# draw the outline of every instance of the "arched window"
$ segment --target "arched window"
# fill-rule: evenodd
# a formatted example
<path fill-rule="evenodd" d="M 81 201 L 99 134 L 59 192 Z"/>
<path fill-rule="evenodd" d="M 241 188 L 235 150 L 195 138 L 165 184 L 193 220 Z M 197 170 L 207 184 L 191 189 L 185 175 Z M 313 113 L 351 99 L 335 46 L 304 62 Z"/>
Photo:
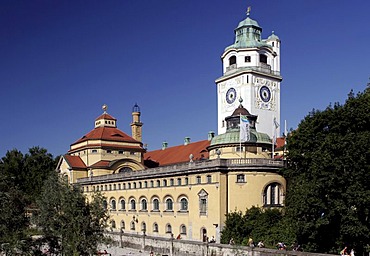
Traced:
<path fill-rule="evenodd" d="M 163 186 L 166 187 L 167 185 L 167 180 L 165 180 L 167 179 L 163 180 Z"/>
<path fill-rule="evenodd" d="M 111 210 L 115 211 L 116 209 L 116 200 L 115 199 L 111 199 Z"/>
<path fill-rule="evenodd" d="M 153 211 L 159 211 L 159 200 L 158 199 L 154 199 L 153 202 Z"/>
<path fill-rule="evenodd" d="M 272 183 L 267 186 L 266 187 L 263 194 L 263 198 L 264 206 L 270 207 L 273 206 L 282 206 L 283 204 L 283 192 L 281 188 L 280 184 L 276 183 Z"/>
<path fill-rule="evenodd" d="M 160 180 L 157 180 L 156 183 L 156 187 L 160 187 Z"/>
<path fill-rule="evenodd" d="M 142 222 L 141 227 L 141 231 L 146 232 L 146 223 L 144 222 Z"/>
<path fill-rule="evenodd" d="M 167 224 L 166 227 L 166 233 L 172 233 L 172 228 L 170 224 Z"/>
<path fill-rule="evenodd" d="M 123 231 L 125 228 L 125 222 L 122 220 L 120 224 L 120 227 Z"/>
<path fill-rule="evenodd" d="M 188 211 L 188 200 L 185 198 L 181 198 L 180 203 L 180 211 Z"/>
<path fill-rule="evenodd" d="M 108 206 L 108 205 L 106 200 L 104 200 L 103 203 L 103 207 L 106 211 Z"/>
<path fill-rule="evenodd" d="M 180 234 L 185 235 L 187 234 L 186 226 L 185 225 L 181 225 L 180 228 Z"/>
<path fill-rule="evenodd" d="M 130 230 L 135 230 L 135 222 L 133 221 L 131 221 L 130 226 Z"/>
<path fill-rule="evenodd" d="M 114 229 L 116 228 L 116 223 L 113 219 L 111 222 L 111 228 Z"/>
<path fill-rule="evenodd" d="M 267 56 L 263 54 L 260 54 L 260 62 L 263 63 L 267 64 Z"/>
<path fill-rule="evenodd" d="M 132 199 L 130 200 L 131 210 L 136 210 L 136 204 L 135 199 Z"/>
<path fill-rule="evenodd" d="M 166 202 L 166 211 L 173 211 L 173 200 L 171 198 L 167 198 L 165 202 Z"/>
<path fill-rule="evenodd" d="M 147 200 L 146 199 L 142 199 L 141 202 L 141 210 L 143 211 L 147 211 Z"/>
<path fill-rule="evenodd" d="M 159 232 L 158 225 L 159 224 L 155 223 L 153 225 L 153 232 Z"/>
<path fill-rule="evenodd" d="M 129 167 L 124 167 L 120 169 L 119 172 L 120 173 L 130 172 L 133 170 Z"/>
<path fill-rule="evenodd" d="M 207 183 L 212 183 L 212 176 L 211 175 L 207 175 Z"/>
<path fill-rule="evenodd" d="M 120 210 L 125 210 L 125 201 L 126 200 L 122 199 L 120 201 Z"/>
<path fill-rule="evenodd" d="M 229 59 L 229 66 L 234 65 L 232 64 L 236 64 L 236 56 L 231 56 Z"/>
<path fill-rule="evenodd" d="M 197 184 L 201 184 L 201 176 L 197 176 L 196 179 Z"/>

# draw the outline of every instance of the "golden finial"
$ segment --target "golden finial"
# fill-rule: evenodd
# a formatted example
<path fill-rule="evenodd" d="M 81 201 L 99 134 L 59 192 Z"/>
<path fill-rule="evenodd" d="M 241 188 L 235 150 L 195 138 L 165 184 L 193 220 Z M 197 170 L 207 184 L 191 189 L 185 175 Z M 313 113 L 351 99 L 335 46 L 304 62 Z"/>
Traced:
<path fill-rule="evenodd" d="M 104 112 L 105 114 L 106 112 L 108 108 L 108 107 L 105 103 L 102 107 L 102 108 Z"/>
<path fill-rule="evenodd" d="M 246 15 L 247 13 L 247 17 L 249 17 L 251 9 L 251 6 L 248 6 L 247 11 Z"/>

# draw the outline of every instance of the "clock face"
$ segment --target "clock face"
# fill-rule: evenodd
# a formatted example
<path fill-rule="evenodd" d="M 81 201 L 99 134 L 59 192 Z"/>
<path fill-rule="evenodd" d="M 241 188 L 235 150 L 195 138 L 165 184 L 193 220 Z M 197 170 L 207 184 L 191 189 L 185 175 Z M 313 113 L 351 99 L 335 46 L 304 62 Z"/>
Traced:
<path fill-rule="evenodd" d="M 230 90 L 229 88 L 226 94 L 226 100 L 228 104 L 231 104 L 235 101 L 236 97 L 236 90 L 234 88 L 230 88 Z"/>
<path fill-rule="evenodd" d="M 270 89 L 266 86 L 262 86 L 260 89 L 260 99 L 261 97 L 262 101 L 267 102 L 269 102 L 271 98 L 271 94 Z"/>

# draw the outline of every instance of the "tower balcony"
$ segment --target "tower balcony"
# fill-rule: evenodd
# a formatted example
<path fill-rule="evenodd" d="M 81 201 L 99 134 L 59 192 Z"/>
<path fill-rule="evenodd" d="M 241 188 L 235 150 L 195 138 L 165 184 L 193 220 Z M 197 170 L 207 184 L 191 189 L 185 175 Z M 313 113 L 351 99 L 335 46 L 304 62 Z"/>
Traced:
<path fill-rule="evenodd" d="M 253 71 L 257 72 L 272 75 L 281 77 L 280 76 L 280 71 L 275 71 L 271 69 L 271 66 L 265 63 L 261 63 L 257 66 L 253 66 L 239 67 L 238 68 L 236 64 L 229 65 L 231 66 L 226 67 L 226 72 L 224 73 L 224 77 L 225 76 L 240 72 L 253 72 Z"/>

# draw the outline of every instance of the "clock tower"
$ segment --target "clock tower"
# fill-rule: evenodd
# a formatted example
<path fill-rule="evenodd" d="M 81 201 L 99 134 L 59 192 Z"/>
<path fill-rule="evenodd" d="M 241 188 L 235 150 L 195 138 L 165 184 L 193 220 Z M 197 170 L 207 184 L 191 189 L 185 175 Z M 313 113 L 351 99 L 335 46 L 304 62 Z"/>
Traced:
<path fill-rule="evenodd" d="M 238 106 L 238 99 L 242 97 L 244 107 L 251 113 L 258 116 L 257 130 L 261 132 L 266 133 L 272 138 L 275 132 L 275 126 L 272 125 L 280 122 L 280 83 L 282 80 L 280 73 L 280 39 L 273 33 L 266 39 L 262 39 L 262 29 L 257 22 L 249 17 L 250 8 L 248 8 L 246 19 L 240 22 L 238 26 L 235 30 L 235 42 L 231 45 L 226 47 L 221 57 L 223 68 L 223 75 L 215 81 L 217 86 L 218 116 L 218 134 L 222 134 L 226 132 L 226 128 L 225 117 L 230 116 Z M 280 130 L 278 126 L 276 129 L 276 135 L 280 135 Z"/>

